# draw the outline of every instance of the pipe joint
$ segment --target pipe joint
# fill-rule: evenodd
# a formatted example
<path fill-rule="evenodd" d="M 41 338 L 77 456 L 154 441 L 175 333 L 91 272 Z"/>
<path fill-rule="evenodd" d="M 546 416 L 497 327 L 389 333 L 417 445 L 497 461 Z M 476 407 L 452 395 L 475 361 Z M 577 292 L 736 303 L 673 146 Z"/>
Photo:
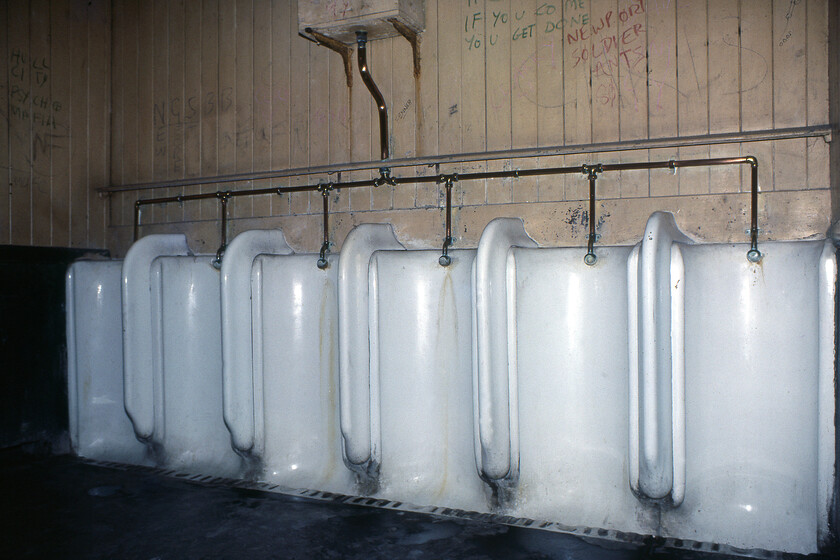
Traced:
<path fill-rule="evenodd" d="M 391 186 L 396 186 L 396 182 L 395 178 L 391 174 L 391 168 L 383 167 L 379 169 L 380 176 L 373 181 L 374 187 L 378 187 L 384 184 L 387 184 Z"/>
<path fill-rule="evenodd" d="M 583 164 L 581 167 L 581 173 L 589 179 L 596 179 L 599 173 L 603 173 L 603 165 L 600 163 L 592 165 Z"/>

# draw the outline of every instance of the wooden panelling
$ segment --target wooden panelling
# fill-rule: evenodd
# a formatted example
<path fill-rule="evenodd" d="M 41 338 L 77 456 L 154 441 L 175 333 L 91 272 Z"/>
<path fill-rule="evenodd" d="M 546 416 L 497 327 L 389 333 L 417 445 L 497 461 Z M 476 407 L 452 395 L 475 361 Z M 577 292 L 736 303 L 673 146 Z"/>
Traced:
<path fill-rule="evenodd" d="M 389 107 L 389 146 L 393 157 L 402 157 L 722 133 L 828 123 L 826 2 L 687 0 L 460 0 L 452 2 L 426 1 L 427 29 L 419 36 L 420 74 L 414 77 L 411 45 L 400 36 L 368 43 L 369 67 Z M 184 150 L 187 160 L 196 152 L 203 174 L 267 170 L 376 159 L 379 153 L 379 122 L 375 107 L 358 74 L 353 54 L 353 85 L 348 92 L 340 56 L 297 35 L 295 3 L 265 0 L 244 0 L 217 4 L 185 0 L 185 22 L 169 19 L 167 26 L 187 26 L 200 17 L 202 24 L 201 59 L 218 60 L 218 73 L 202 65 L 202 88 L 217 80 L 220 95 L 234 105 L 236 115 L 203 115 L 199 150 Z M 399 169 L 400 175 L 558 165 L 751 154 L 760 156 L 762 192 L 828 188 L 828 149 L 822 140 L 785 141 L 578 155 L 538 159 L 471 163 L 424 169 Z M 671 173 L 630 172 L 600 176 L 597 195 L 602 199 L 666 197 L 693 205 L 697 195 L 741 194 L 748 184 L 746 170 L 697 168 Z M 455 201 L 461 208 L 489 204 L 564 202 L 576 207 L 588 197 L 585 178 L 577 176 L 462 182 L 455 185 Z M 342 213 L 405 211 L 442 204 L 439 184 L 359 189 L 331 195 L 331 212 Z M 301 194 L 236 201 L 235 218 L 320 214 L 320 194 Z M 313 176 L 262 182 L 258 186 L 300 184 L 337 179 Z M 125 110 L 144 118 L 142 109 L 125 98 Z M 368 179 L 370 171 L 345 173 L 342 179 Z M 438 224 L 429 223 L 428 238 L 439 242 Z M 793 223 L 795 216 L 769 215 L 768 220 Z M 796 88 L 786 87 L 787 75 L 797 77 Z M 206 34 L 216 17 L 217 38 Z M 149 56 L 149 49 L 140 46 L 139 60 Z M 245 183 L 211 188 L 246 188 Z"/>
<path fill-rule="evenodd" d="M 285 0 L 92 0 L 10 0 L 0 5 L 0 86 L 8 99 L 0 142 L 0 183 L 8 186 L 0 200 L 0 243 L 104 246 L 108 227 L 117 253 L 123 253 L 136 197 L 152 197 L 151 191 L 102 199 L 94 189 L 109 185 L 372 160 L 379 156 L 379 118 L 358 73 L 354 48 L 349 91 L 340 55 L 298 36 L 296 3 Z M 829 123 L 829 94 L 829 0 L 453 0 L 426 0 L 426 30 L 419 36 L 420 72 L 415 76 L 410 43 L 400 36 L 368 43 L 369 67 L 389 107 L 389 144 L 393 158 L 787 128 Z M 818 138 L 510 160 L 395 170 L 400 175 L 610 162 L 755 154 L 759 159 L 761 192 L 818 190 L 828 201 L 830 160 L 828 143 Z M 677 209 L 700 225 L 709 218 L 703 197 L 741 194 L 749 188 L 747 170 L 695 168 L 671 173 L 626 172 L 599 176 L 598 198 L 682 201 Z M 584 176 L 462 182 L 455 186 L 455 201 L 462 209 L 490 203 L 500 212 L 525 213 L 521 203 L 538 205 L 527 214 L 564 203 L 570 216 L 589 196 Z M 365 220 L 348 214 L 372 212 L 409 217 L 408 210 L 440 206 L 441 186 L 426 184 L 332 192 L 330 199 L 337 225 Z M 285 219 L 288 215 L 321 214 L 320 193 L 235 199 L 228 212 L 236 220 Z M 217 200 L 144 208 L 143 224 L 177 224 L 188 232 L 216 231 Z M 338 180 L 334 175 L 159 189 L 154 196 Z M 821 233 L 802 230 L 793 205 L 768 204 L 766 231 L 780 238 Z M 424 235 L 416 244 L 440 243 L 440 222 L 430 219 Z M 341 180 L 369 178 L 371 171 L 344 173 Z M 197 246 L 215 246 L 216 239 L 196 241 Z M 622 228 L 607 225 L 604 239 Z M 825 204 L 822 227 L 831 219 Z M 317 249 L 315 237 L 304 249 Z"/>
<path fill-rule="evenodd" d="M 219 97 L 220 86 L 219 81 L 219 43 L 218 38 L 219 0 L 203 0 L 199 9 L 201 20 L 200 60 L 201 76 L 200 119 L 200 175 L 207 177 L 216 175 L 218 171 L 218 131 Z M 218 203 L 212 199 L 199 202 L 201 220 L 214 219 L 218 216 Z M 200 188 L 201 192 L 215 192 L 216 184 Z"/>
<path fill-rule="evenodd" d="M 9 23 L 8 14 L 8 3 L 3 3 L 0 7 L 0 51 L 7 54 L 0 59 L 0 87 L 8 100 L 5 104 L 0 101 L 0 113 L 3 117 L 1 126 L 5 127 L 0 133 L 0 244 L 10 244 L 12 218 L 10 197 L 11 193 L 10 149 L 9 125 L 11 116 L 9 110 L 11 98 L 9 88 L 10 50 L 8 46 Z"/>
<path fill-rule="evenodd" d="M 107 200 L 98 197 L 94 190 L 111 182 L 110 169 L 111 2 L 101 0 L 81 3 L 68 0 L 14 0 L 0 5 L 0 88 L 5 98 L 0 104 L 0 184 L 4 185 L 0 203 L 0 243 L 45 246 L 105 247 Z M 121 153 L 120 162 L 127 161 Z"/>

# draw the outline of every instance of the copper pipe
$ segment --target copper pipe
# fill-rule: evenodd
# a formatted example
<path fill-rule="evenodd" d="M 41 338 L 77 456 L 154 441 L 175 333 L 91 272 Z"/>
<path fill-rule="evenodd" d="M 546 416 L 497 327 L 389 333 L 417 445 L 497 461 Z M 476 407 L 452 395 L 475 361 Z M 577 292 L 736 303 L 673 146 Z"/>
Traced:
<path fill-rule="evenodd" d="M 445 237 L 442 249 L 442 253 L 439 259 L 440 266 L 449 266 L 451 263 L 451 258 L 448 254 L 449 247 L 455 242 L 452 236 L 451 214 L 452 212 L 452 202 L 451 198 L 453 182 L 458 180 L 458 175 L 455 174 L 447 176 L 441 176 L 441 180 L 445 181 L 445 199 L 446 203 L 445 212 Z"/>
<path fill-rule="evenodd" d="M 215 268 L 221 268 L 222 258 L 226 250 L 227 242 L 227 206 L 228 200 L 231 196 L 231 192 L 229 191 L 215 193 L 220 202 L 221 219 L 220 234 L 221 239 L 220 246 L 216 253 L 216 257 L 212 263 Z M 183 196 L 175 197 L 177 202 L 182 202 L 184 197 Z"/>
<path fill-rule="evenodd" d="M 326 256 L 329 251 L 330 242 L 329 239 L 329 191 L 332 190 L 332 185 L 328 184 L 319 189 L 321 191 L 323 203 L 323 241 L 319 253 L 319 258 L 316 264 L 319 269 L 326 269 L 328 266 L 328 262 Z"/>
<path fill-rule="evenodd" d="M 597 239 L 596 228 L 596 187 L 597 173 L 602 171 L 601 163 L 594 166 L 583 165 L 582 172 L 587 175 L 589 182 L 589 232 L 587 236 L 588 242 L 588 250 L 584 258 L 585 265 L 593 266 L 597 261 L 597 256 L 594 251 L 594 245 Z"/>
<path fill-rule="evenodd" d="M 330 189 L 374 187 L 384 184 L 394 185 L 439 182 L 489 179 L 516 178 L 530 176 L 542 176 L 583 173 L 588 177 L 591 170 L 597 173 L 612 171 L 663 169 L 674 169 L 682 167 L 733 165 L 751 165 L 751 215 L 750 230 L 751 248 L 746 257 L 752 262 L 758 262 L 762 256 L 757 246 L 758 226 L 758 160 L 752 156 L 731 158 L 718 158 L 611 164 L 604 164 L 519 170 L 411 177 L 394 177 L 380 170 L 380 176 L 374 179 L 355 181 L 330 183 Z M 323 189 L 323 184 L 288 187 L 280 187 L 234 191 L 229 191 L 137 200 L 135 204 L 135 239 L 139 237 L 139 227 L 140 209 L 141 205 L 158 204 L 215 198 L 219 198 L 226 210 L 227 199 L 232 197 L 312 191 Z M 594 216 L 594 179 L 590 179 L 590 221 Z M 223 216 L 223 229 L 226 228 L 226 212 Z M 594 225 L 591 221 L 589 232 Z M 594 243 L 594 235 L 589 242 Z"/>
<path fill-rule="evenodd" d="M 747 156 L 751 169 L 751 224 L 750 228 L 751 248 L 747 253 L 747 257 L 750 262 L 756 263 L 760 261 L 763 256 L 757 247 L 758 225 L 757 209 L 758 203 L 758 163 L 756 158 L 752 156 Z"/>
<path fill-rule="evenodd" d="M 357 50 L 359 70 L 363 81 L 373 97 L 377 105 L 379 115 L 380 133 L 381 159 L 385 160 L 389 158 L 388 136 L 388 118 L 387 107 L 383 96 L 374 81 L 368 67 L 366 50 L 367 36 L 367 32 L 363 31 L 356 31 L 358 49 Z"/>
<path fill-rule="evenodd" d="M 134 220 L 133 237 L 133 241 L 137 241 L 139 237 L 139 232 L 141 213 L 141 201 L 137 200 L 139 201 L 135 201 L 134 208 Z"/>

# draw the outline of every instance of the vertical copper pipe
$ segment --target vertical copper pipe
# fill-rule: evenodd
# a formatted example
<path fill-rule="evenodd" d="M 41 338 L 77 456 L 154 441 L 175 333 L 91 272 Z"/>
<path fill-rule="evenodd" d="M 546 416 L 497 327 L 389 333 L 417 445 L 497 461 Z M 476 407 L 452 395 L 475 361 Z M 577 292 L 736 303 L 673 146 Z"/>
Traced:
<path fill-rule="evenodd" d="M 388 120 L 387 107 L 383 96 L 373 80 L 368 67 L 366 51 L 367 35 L 366 31 L 356 31 L 357 45 L 358 65 L 362 79 L 373 97 L 377 105 L 379 115 L 380 133 L 381 157 L 384 160 L 389 158 L 388 135 Z"/>
<path fill-rule="evenodd" d="M 588 171 L 589 189 L 589 223 L 588 246 L 588 250 L 584 258 L 584 263 L 590 266 L 596 264 L 597 258 L 594 252 L 594 246 L 596 239 L 596 185 L 597 173 L 595 168 L 586 168 L 584 169 Z"/>
<path fill-rule="evenodd" d="M 750 235 L 751 247 L 747 254 L 747 258 L 750 262 L 757 263 L 761 260 L 762 256 L 761 252 L 757 249 L 758 219 L 757 215 L 758 211 L 758 163 L 756 158 L 749 156 L 748 159 L 751 171 L 751 216 Z"/>
<path fill-rule="evenodd" d="M 323 242 L 319 254 L 319 258 L 316 264 L 319 269 L 323 269 L 327 268 L 328 264 L 326 256 L 329 251 L 329 192 L 331 189 L 330 185 L 321 189 L 323 205 Z"/>
<path fill-rule="evenodd" d="M 220 202 L 221 218 L 221 229 L 220 233 L 221 241 L 219 249 L 217 251 L 215 259 L 212 264 L 217 268 L 221 268 L 221 263 L 223 255 L 226 249 L 227 241 L 227 203 L 231 195 L 230 190 L 226 192 L 217 192 L 216 194 Z"/>
<path fill-rule="evenodd" d="M 134 222 L 133 235 L 133 241 L 136 242 L 139 237 L 139 232 L 141 213 L 141 204 L 139 200 L 135 202 Z"/>
<path fill-rule="evenodd" d="M 439 259 L 439 264 L 442 266 L 449 266 L 451 263 L 451 258 L 448 254 L 448 250 L 453 242 L 452 234 L 451 217 L 452 206 L 451 201 L 451 196 L 453 181 L 458 176 L 454 175 L 445 178 L 445 199 L 446 203 L 445 216 L 445 237 L 442 249 L 442 254 Z"/>

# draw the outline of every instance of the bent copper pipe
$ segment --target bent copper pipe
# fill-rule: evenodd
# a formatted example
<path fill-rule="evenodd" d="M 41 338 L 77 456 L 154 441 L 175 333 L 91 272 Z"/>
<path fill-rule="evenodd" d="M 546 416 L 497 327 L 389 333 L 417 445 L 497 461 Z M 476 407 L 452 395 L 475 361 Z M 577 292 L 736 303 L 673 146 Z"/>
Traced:
<path fill-rule="evenodd" d="M 359 70 L 363 81 L 373 97 L 377 105 L 379 115 L 380 133 L 381 159 L 385 160 L 389 158 L 388 135 L 388 120 L 387 107 L 383 96 L 374 81 L 368 67 L 366 54 L 367 32 L 363 31 L 356 31 L 358 49 L 357 50 Z"/>

